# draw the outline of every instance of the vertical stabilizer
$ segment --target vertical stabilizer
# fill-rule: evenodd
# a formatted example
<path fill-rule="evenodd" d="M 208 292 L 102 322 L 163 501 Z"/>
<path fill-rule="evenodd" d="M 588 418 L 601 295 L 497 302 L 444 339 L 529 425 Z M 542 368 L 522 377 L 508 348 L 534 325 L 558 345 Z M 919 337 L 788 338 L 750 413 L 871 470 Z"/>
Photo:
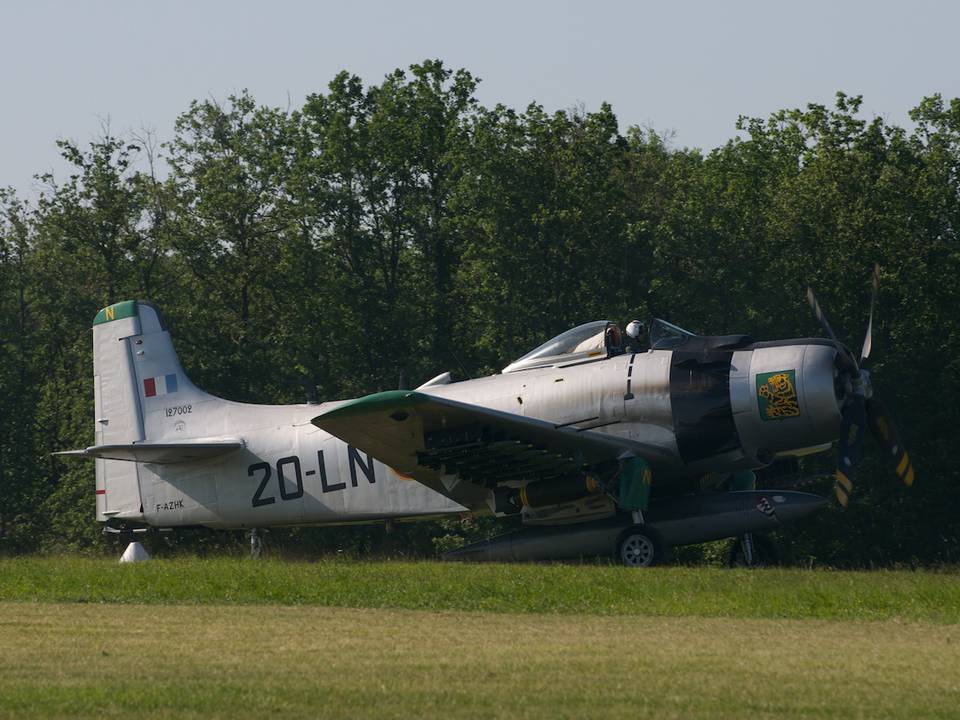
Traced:
<path fill-rule="evenodd" d="M 177 357 L 170 335 L 160 311 L 150 303 L 142 301 L 124 301 L 102 309 L 94 319 L 93 328 L 96 422 L 95 445 L 175 444 L 223 433 L 227 414 L 221 411 L 228 402 L 202 392 L 187 377 Z M 152 495 L 152 488 L 142 486 L 158 480 L 147 459 L 139 462 L 98 458 L 96 462 L 97 518 L 101 523 L 112 519 L 144 521 L 142 498 Z M 127 448 L 126 456 L 135 455 Z"/>
<path fill-rule="evenodd" d="M 223 432 L 222 422 L 212 419 L 210 411 L 226 402 L 202 391 L 193 384 L 182 368 L 172 342 L 170 334 L 159 310 L 150 303 L 139 301 L 140 334 L 130 339 L 137 395 L 143 420 L 144 439 L 150 443 L 179 442 L 192 438 Z"/>

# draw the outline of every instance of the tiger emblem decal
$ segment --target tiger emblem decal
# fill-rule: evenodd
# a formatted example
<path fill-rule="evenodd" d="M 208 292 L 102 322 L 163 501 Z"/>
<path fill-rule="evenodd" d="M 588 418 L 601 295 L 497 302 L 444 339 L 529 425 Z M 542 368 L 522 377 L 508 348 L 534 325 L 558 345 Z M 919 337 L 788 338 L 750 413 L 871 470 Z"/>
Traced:
<path fill-rule="evenodd" d="M 796 388 L 796 381 L 795 370 L 785 370 L 769 373 L 757 374 L 756 379 L 757 396 L 760 415 L 763 420 L 775 420 L 801 416 Z"/>

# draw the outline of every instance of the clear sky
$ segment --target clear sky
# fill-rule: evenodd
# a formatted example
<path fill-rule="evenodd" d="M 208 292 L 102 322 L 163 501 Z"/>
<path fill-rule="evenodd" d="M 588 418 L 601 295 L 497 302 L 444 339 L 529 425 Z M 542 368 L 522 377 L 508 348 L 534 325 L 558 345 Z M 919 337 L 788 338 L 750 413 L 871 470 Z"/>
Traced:
<path fill-rule="evenodd" d="M 837 90 L 864 95 L 864 112 L 906 125 L 908 112 L 924 95 L 960 96 L 960 2 L 821 1 L 640 2 L 484 0 L 335 2 L 156 0 L 93 1 L 9 0 L 0 7 L 0 183 L 31 197 L 34 173 L 64 170 L 53 141 L 62 136 L 85 143 L 97 136 L 106 117 L 115 133 L 152 127 L 163 141 L 172 135 L 174 118 L 195 98 L 221 98 L 247 87 L 261 104 L 298 106 L 310 92 L 321 91 L 339 70 L 346 69 L 375 84 L 391 69 L 438 57 L 450 68 L 464 67 L 483 80 L 477 95 L 485 106 L 501 102 L 521 109 L 534 100 L 551 110 L 610 101 L 623 127 L 639 124 L 674 133 L 674 145 L 713 148 L 734 135 L 737 115 L 759 115 L 812 102 L 830 103 Z"/>

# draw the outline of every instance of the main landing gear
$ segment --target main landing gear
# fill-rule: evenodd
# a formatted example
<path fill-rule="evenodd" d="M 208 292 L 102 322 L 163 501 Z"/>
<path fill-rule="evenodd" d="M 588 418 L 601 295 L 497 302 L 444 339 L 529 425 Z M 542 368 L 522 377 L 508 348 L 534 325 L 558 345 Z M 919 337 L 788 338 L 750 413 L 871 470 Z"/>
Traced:
<path fill-rule="evenodd" d="M 250 545 L 250 559 L 260 559 L 263 552 L 263 540 L 262 533 L 267 531 L 262 531 L 257 528 L 253 528 L 249 531 Z"/>
<path fill-rule="evenodd" d="M 621 466 L 618 478 L 618 493 L 617 504 L 623 510 L 631 512 L 634 525 L 628 528 L 619 536 L 616 547 L 616 556 L 619 562 L 629 567 L 650 567 L 662 561 L 665 549 L 660 535 L 645 524 L 644 513 L 649 506 L 651 486 L 651 470 L 646 461 L 641 458 L 625 455 L 621 460 Z"/>
<path fill-rule="evenodd" d="M 617 558 L 619 562 L 628 567 L 651 567 L 663 561 L 665 549 L 659 534 L 644 525 L 634 525 L 626 530 L 621 534 L 617 544 Z"/>

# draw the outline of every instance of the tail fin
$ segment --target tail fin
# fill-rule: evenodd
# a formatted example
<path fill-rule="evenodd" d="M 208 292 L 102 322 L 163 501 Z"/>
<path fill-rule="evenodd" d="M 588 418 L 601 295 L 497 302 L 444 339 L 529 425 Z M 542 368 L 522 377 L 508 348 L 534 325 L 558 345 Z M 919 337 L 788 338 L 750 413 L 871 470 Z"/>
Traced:
<path fill-rule="evenodd" d="M 168 413 L 184 412 L 203 401 L 219 400 L 202 392 L 191 383 L 181 367 L 161 313 L 153 304 L 142 301 L 123 301 L 100 310 L 93 321 L 95 416 L 95 444 L 99 446 L 180 440 L 200 434 L 186 431 L 186 422 L 171 422 Z M 139 519 L 143 514 L 137 463 L 119 460 L 96 459 L 97 520 L 103 522 L 112 518 Z"/>

